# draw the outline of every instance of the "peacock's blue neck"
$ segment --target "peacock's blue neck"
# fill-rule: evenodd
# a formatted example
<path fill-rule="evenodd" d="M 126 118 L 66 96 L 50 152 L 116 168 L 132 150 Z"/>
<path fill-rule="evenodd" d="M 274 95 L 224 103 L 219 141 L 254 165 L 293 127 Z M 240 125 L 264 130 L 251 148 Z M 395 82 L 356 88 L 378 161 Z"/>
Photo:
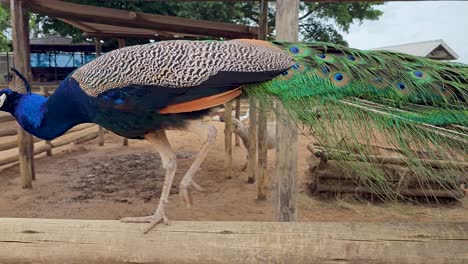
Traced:
<path fill-rule="evenodd" d="M 27 131 L 37 137 L 47 140 L 51 140 L 62 135 L 68 130 L 74 126 L 81 123 L 88 122 L 87 115 L 81 110 L 82 108 L 74 97 L 73 90 L 68 87 L 65 81 L 60 86 L 49 98 L 36 94 L 31 94 L 23 95 L 19 98 L 13 113 L 19 124 Z"/>

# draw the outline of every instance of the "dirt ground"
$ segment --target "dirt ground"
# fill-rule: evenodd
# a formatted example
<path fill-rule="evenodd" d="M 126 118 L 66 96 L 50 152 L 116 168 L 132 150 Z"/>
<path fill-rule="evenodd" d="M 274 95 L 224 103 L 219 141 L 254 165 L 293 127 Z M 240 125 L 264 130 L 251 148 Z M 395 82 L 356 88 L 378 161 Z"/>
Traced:
<path fill-rule="evenodd" d="M 129 216 L 144 216 L 152 213 L 156 207 L 162 184 L 164 172 L 159 156 L 153 152 L 152 147 L 145 141 L 131 140 L 128 147 L 121 146 L 122 138 L 107 133 L 104 147 L 98 147 L 96 140 L 79 145 L 68 147 L 66 151 L 54 152 L 53 157 L 43 157 L 36 160 L 37 179 L 33 189 L 21 189 L 17 165 L 0 171 L 0 217 L 68 218 L 72 219 L 118 219 Z M 255 185 L 246 183 L 247 173 L 240 171 L 246 153 L 243 147 L 234 147 L 234 176 L 231 180 L 225 178 L 223 170 L 224 155 L 223 140 L 223 123 L 212 122 L 218 129 L 217 141 L 195 178 L 206 191 L 193 193 L 194 206 L 189 210 L 185 207 L 178 195 L 178 182 L 190 165 L 201 146 L 202 140 L 195 135 L 184 132 L 172 131 L 168 133 L 174 149 L 177 153 L 178 169 L 167 210 L 168 217 L 172 220 L 219 220 L 242 221 L 273 221 L 273 204 L 274 184 L 270 185 L 267 201 L 256 201 L 255 196 Z M 421 205 L 396 203 L 384 204 L 372 204 L 368 202 L 349 199 L 320 199 L 310 194 L 307 187 L 308 180 L 305 171 L 309 169 L 305 160 L 310 154 L 306 148 L 308 141 L 305 137 L 301 137 L 300 142 L 298 183 L 299 181 L 298 206 L 298 213 L 300 221 L 438 221 L 468 221 L 468 206 L 466 200 L 460 203 L 439 205 Z M 269 151 L 269 174 L 273 174 L 274 151 Z"/>

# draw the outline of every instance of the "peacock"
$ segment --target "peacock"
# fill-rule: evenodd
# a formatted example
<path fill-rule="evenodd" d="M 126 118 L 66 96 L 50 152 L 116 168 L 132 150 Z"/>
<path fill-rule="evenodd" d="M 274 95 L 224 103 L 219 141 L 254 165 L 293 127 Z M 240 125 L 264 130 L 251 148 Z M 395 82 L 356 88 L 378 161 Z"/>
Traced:
<path fill-rule="evenodd" d="M 26 95 L 7 89 L 0 91 L 0 109 L 12 114 L 24 129 L 39 138 L 51 140 L 63 134 L 73 126 L 91 121 L 121 136 L 132 139 L 144 139 L 150 142 L 159 153 L 166 173 L 162 193 L 156 211 L 151 216 L 122 218 L 123 222 L 150 222 L 147 231 L 160 222 L 167 223 L 165 208 L 177 166 L 176 157 L 166 135 L 166 130 L 180 130 L 192 132 L 205 140 L 196 158 L 180 182 L 180 194 L 187 204 L 191 203 L 190 190 L 203 190 L 192 178 L 200 167 L 216 137 L 216 127 L 201 121 L 215 107 L 239 96 L 244 93 L 275 109 L 274 101 L 280 101 L 287 113 L 281 112 L 279 118 L 286 118 L 309 128 L 314 138 L 323 145 L 330 147 L 345 156 L 351 151 L 365 157 L 369 152 L 365 144 L 377 141 L 382 144 L 398 147 L 405 155 L 408 167 L 442 183 L 455 172 L 466 171 L 464 166 L 439 166 L 448 173 L 436 174 L 433 168 L 416 157 L 417 150 L 422 148 L 431 160 L 444 159 L 465 161 L 468 138 L 463 126 L 468 126 L 468 65 L 444 62 L 386 51 L 362 51 L 328 43 L 298 43 L 237 39 L 225 41 L 196 41 L 174 40 L 121 48 L 105 54 L 79 68 L 64 79 L 52 95 L 47 98 L 33 93 L 28 84 Z M 360 172 L 365 184 L 384 193 L 390 188 L 381 168 L 368 161 L 365 166 L 343 161 L 346 168 Z"/>

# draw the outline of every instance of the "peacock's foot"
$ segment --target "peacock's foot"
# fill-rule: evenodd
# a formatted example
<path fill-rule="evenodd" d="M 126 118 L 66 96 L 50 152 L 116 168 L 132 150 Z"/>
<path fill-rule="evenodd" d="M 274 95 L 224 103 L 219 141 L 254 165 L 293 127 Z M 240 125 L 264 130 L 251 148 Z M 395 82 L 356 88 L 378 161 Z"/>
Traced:
<path fill-rule="evenodd" d="M 162 222 L 163 223 L 167 225 L 169 225 L 169 221 L 164 212 L 164 210 L 156 210 L 158 211 L 154 214 L 149 216 L 139 217 L 129 217 L 123 218 L 119 221 L 126 223 L 151 223 L 144 229 L 144 234 L 148 233 L 148 232 L 158 224 Z"/>
<path fill-rule="evenodd" d="M 195 182 L 192 180 L 188 181 L 184 181 L 184 179 L 180 181 L 179 188 L 179 194 L 181 198 L 188 208 L 192 207 L 193 202 L 191 192 L 192 188 L 193 189 L 197 191 L 202 192 L 205 190 Z"/>

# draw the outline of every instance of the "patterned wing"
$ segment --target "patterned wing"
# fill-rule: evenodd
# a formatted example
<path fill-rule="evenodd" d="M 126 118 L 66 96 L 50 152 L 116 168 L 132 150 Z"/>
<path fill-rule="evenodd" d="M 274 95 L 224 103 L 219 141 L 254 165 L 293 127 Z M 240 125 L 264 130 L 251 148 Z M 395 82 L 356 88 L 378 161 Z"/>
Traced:
<path fill-rule="evenodd" d="M 231 41 L 168 41 L 124 48 L 110 52 L 94 60 L 75 71 L 72 76 L 89 96 L 97 96 L 109 90 L 137 85 L 173 88 L 227 88 L 236 88 L 243 84 L 271 79 L 294 64 L 292 57 L 285 52 L 267 42 L 247 40 L 233 40 Z"/>

